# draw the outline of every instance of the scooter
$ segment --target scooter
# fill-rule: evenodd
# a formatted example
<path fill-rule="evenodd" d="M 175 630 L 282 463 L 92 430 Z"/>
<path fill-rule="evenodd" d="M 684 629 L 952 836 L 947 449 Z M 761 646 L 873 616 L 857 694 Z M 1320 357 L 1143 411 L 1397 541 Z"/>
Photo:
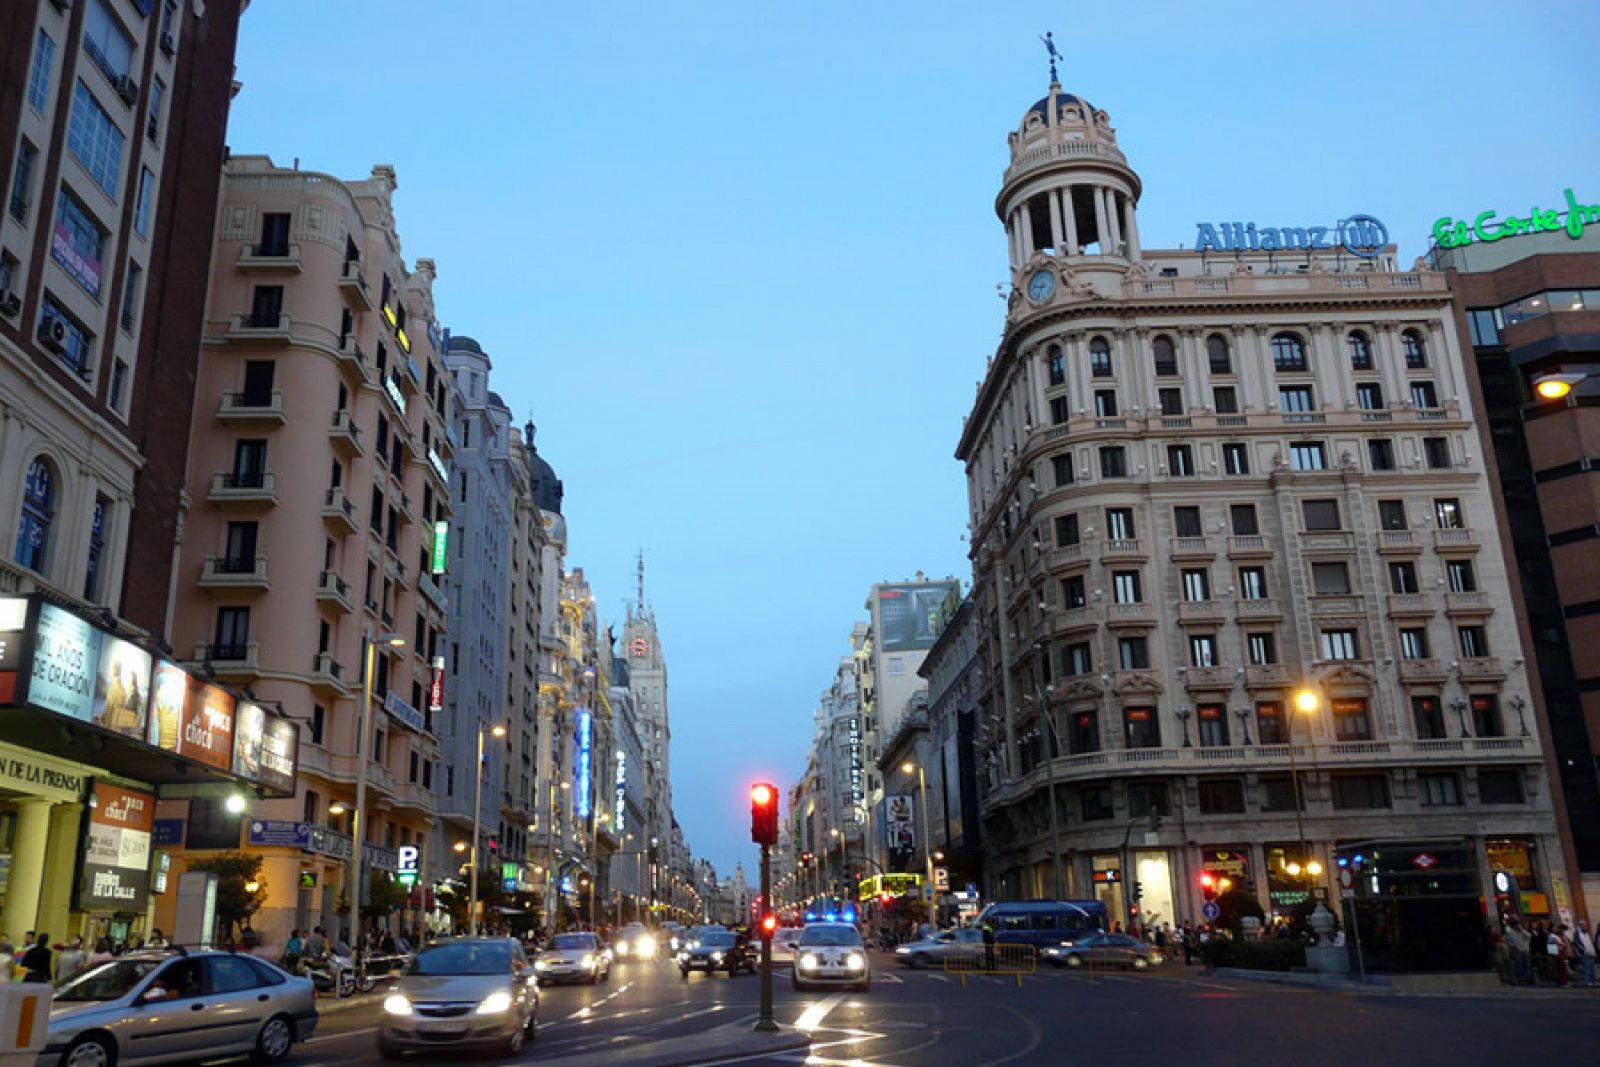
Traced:
<path fill-rule="evenodd" d="M 327 956 L 316 958 L 302 958 L 297 969 L 299 974 L 312 980 L 315 989 L 321 993 L 334 993 L 340 998 L 350 997 L 356 990 L 356 978 L 354 966 L 350 958 L 330 952 Z"/>

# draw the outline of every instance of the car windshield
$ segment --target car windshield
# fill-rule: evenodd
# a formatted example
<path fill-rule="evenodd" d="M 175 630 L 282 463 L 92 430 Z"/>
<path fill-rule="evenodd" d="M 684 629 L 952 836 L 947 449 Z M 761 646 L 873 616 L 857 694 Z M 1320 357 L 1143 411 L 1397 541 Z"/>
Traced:
<path fill-rule="evenodd" d="M 853 927 L 835 926 L 813 926 L 805 930 L 800 943 L 804 946 L 860 946 L 862 942 L 859 934 Z"/>
<path fill-rule="evenodd" d="M 590 934 L 567 934 L 554 937 L 549 945 L 552 950 L 592 950 L 595 946 L 594 937 Z"/>
<path fill-rule="evenodd" d="M 57 987 L 54 997 L 55 1002 L 109 1001 L 125 996 L 145 977 L 164 961 L 159 958 L 139 958 L 109 961 L 74 977 Z"/>
<path fill-rule="evenodd" d="M 704 947 L 723 948 L 732 946 L 736 944 L 736 936 L 730 933 L 716 931 L 706 933 L 699 938 L 700 944 Z"/>
<path fill-rule="evenodd" d="M 445 944 L 424 950 L 414 958 L 407 972 L 411 975 L 424 976 L 487 975 L 510 973 L 511 967 L 510 948 L 507 943 L 461 942 Z"/>
<path fill-rule="evenodd" d="M 630 925 L 622 930 L 621 936 L 625 938 L 630 938 L 640 936 L 646 933 L 646 929 L 641 926 L 636 926 Z"/>

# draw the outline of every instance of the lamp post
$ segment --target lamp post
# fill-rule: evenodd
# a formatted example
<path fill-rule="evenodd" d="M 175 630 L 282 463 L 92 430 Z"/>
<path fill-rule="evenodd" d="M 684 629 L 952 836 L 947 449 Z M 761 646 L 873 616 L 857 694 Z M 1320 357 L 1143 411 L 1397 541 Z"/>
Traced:
<path fill-rule="evenodd" d="M 920 763 L 914 764 L 909 760 L 901 764 L 901 771 L 908 775 L 915 771 L 918 779 L 922 811 L 922 825 L 927 883 L 926 898 L 928 905 L 928 919 L 931 928 L 934 918 L 934 903 L 936 899 L 934 891 L 933 851 L 930 830 L 930 818 L 927 801 L 926 781 L 924 769 Z"/>
<path fill-rule="evenodd" d="M 469 930 L 470 936 L 477 936 L 479 929 L 478 879 L 480 863 L 479 849 L 481 810 L 485 757 L 485 738 L 486 732 L 498 739 L 506 736 L 506 726 L 499 724 L 486 728 L 480 725 L 477 734 L 477 753 L 473 818 L 473 834 L 470 849 Z"/>
<path fill-rule="evenodd" d="M 1295 791 L 1295 812 L 1300 850 L 1299 862 L 1289 864 L 1288 873 L 1297 878 L 1303 874 L 1313 878 L 1321 875 L 1322 869 L 1320 862 L 1311 857 L 1303 823 L 1303 792 L 1298 770 L 1294 732 L 1294 715 L 1289 717 L 1289 751 L 1292 777 Z M 1321 707 L 1321 697 L 1311 688 L 1302 688 L 1295 693 L 1293 702 L 1295 712 L 1309 716 L 1315 714 Z"/>
<path fill-rule="evenodd" d="M 365 801 L 368 763 L 374 755 L 370 750 L 372 738 L 372 690 L 376 647 L 379 643 L 392 648 L 401 648 L 407 643 L 401 634 L 389 632 L 368 643 L 365 649 L 361 709 L 359 724 L 356 794 L 351 819 L 352 849 L 347 882 L 348 921 L 351 950 L 356 953 L 359 942 L 359 903 L 363 854 L 363 825 L 366 813 Z M 358 973 L 363 966 L 358 955 Z"/>

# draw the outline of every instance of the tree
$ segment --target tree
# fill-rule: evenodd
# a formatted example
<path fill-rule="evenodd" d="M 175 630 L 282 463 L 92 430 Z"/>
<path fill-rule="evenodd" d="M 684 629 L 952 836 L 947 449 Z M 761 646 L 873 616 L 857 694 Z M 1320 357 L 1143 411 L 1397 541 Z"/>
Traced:
<path fill-rule="evenodd" d="M 216 920 L 223 940 L 233 941 L 234 926 L 247 927 L 252 914 L 260 908 L 266 899 L 267 884 L 259 877 L 264 857 L 234 852 L 204 858 L 190 863 L 188 870 L 218 874 L 217 894 L 215 910 Z"/>
<path fill-rule="evenodd" d="M 386 917 L 404 904 L 408 895 L 406 890 L 386 871 L 370 871 L 370 882 L 367 902 L 362 905 L 361 913 L 364 923 L 370 923 L 374 920 Z"/>
<path fill-rule="evenodd" d="M 1263 909 L 1252 893 L 1240 886 L 1234 886 L 1218 896 L 1216 902 L 1220 909 L 1218 925 L 1232 930 L 1236 932 L 1240 929 L 1242 920 L 1247 916 L 1262 920 L 1265 916 Z"/>

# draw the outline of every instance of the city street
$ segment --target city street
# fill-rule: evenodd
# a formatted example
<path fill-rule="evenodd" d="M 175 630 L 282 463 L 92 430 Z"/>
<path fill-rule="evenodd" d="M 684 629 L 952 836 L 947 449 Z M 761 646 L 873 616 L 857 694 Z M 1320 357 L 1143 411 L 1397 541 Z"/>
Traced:
<path fill-rule="evenodd" d="M 1600 991 L 1555 991 L 1521 995 L 1413 995 L 1329 991 L 1207 977 L 1197 967 L 1146 974 L 1087 975 L 1049 970 L 1023 979 L 969 976 L 967 984 L 940 971 L 902 971 L 880 955 L 871 993 L 793 993 L 784 969 L 775 975 L 776 1017 L 787 1032 L 796 1027 L 811 1035 L 811 1050 L 753 1054 L 747 1037 L 757 1009 L 757 978 L 693 975 L 685 982 L 667 962 L 619 964 L 607 984 L 544 989 L 539 1036 L 518 1062 L 559 1061 L 589 1055 L 594 1062 L 873 1065 L 995 1067 L 1006 1064 L 1245 1062 L 1292 1055 L 1299 1064 L 1346 1066 L 1353 1057 L 1418 1066 L 1490 1062 L 1506 1054 L 1575 1063 L 1591 1061 L 1600 1042 Z M 302 1065 L 372 1062 L 380 997 L 327 1011 L 316 1040 L 298 1049 L 289 1062 Z M 697 1035 L 705 1039 L 695 1053 L 663 1058 L 654 1055 L 685 1044 L 653 1044 Z M 459 1055 L 409 1061 L 418 1064 L 457 1062 Z M 476 1062 L 501 1063 L 502 1057 L 487 1056 Z"/>

